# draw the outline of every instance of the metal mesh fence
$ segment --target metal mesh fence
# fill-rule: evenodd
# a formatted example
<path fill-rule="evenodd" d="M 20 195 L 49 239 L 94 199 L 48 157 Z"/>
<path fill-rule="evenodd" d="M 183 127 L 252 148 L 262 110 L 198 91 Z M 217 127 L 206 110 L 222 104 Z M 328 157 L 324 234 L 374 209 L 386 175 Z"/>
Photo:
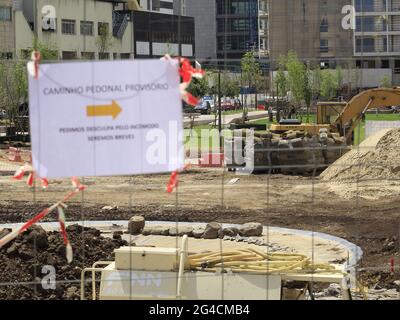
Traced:
<path fill-rule="evenodd" d="M 276 93 L 273 69 L 279 63 L 275 56 L 263 70 L 257 94 L 251 93 L 245 82 L 239 58 L 229 58 L 226 50 L 233 47 L 235 39 L 223 33 L 218 36 L 220 42 L 219 59 L 202 59 L 202 66 L 213 74 L 210 114 L 193 114 L 184 109 L 185 161 L 192 165 L 179 175 L 179 185 L 171 195 L 165 192 L 170 174 L 131 176 L 97 177 L 81 177 L 79 181 L 87 187 L 68 203 L 66 208 L 67 232 L 74 254 L 73 262 L 68 265 L 57 213 L 48 214 L 35 228 L 29 230 L 0 250 L 0 299 L 67 299 L 115 297 L 129 299 L 147 298 L 164 299 L 197 298 L 229 299 L 236 298 L 278 299 L 282 297 L 280 286 L 293 290 L 300 297 L 303 293 L 307 299 L 333 299 L 346 296 L 346 284 L 341 281 L 344 272 L 349 278 L 353 297 L 357 299 L 399 299 L 398 286 L 400 262 L 400 225 L 397 196 L 400 189 L 398 145 L 400 136 L 397 130 L 373 136 L 379 129 L 397 127 L 398 114 L 393 112 L 384 127 L 367 117 L 366 127 L 359 125 L 354 131 L 354 145 L 347 144 L 339 137 L 318 131 L 312 135 L 297 131 L 272 133 L 266 129 L 277 122 L 277 110 L 283 118 L 301 119 L 305 123 L 317 125 L 316 106 L 318 94 L 313 97 L 314 109 L 297 108 L 292 112 L 290 104 Z M 37 179 L 28 187 L 24 180 L 16 181 L 11 178 L 22 164 L 30 161 L 30 145 L 22 141 L 9 143 L 7 128 L 11 122 L 0 128 L 1 147 L 0 158 L 0 239 L 17 229 L 44 209 L 61 200 L 71 189 L 70 181 L 65 179 L 50 180 L 48 188 L 43 189 Z M 134 270 L 113 271 L 115 258 L 114 249 L 127 246 L 144 248 L 165 247 L 176 249 L 177 261 L 181 259 L 182 240 L 184 234 L 189 235 L 188 250 L 190 254 L 208 251 L 216 252 L 214 258 L 222 261 L 213 272 L 186 272 L 180 275 L 178 265 L 170 272 Z M 261 273 L 244 272 L 243 293 L 239 289 L 241 273 L 234 273 L 228 259 L 223 259 L 226 253 L 252 247 L 274 258 L 273 254 L 302 255 L 308 260 L 308 270 L 300 275 L 287 268 L 280 272 L 273 270 L 269 262 L 259 265 Z M 218 74 L 223 82 L 232 79 L 243 91 L 224 98 L 218 85 Z M 142 215 L 146 221 L 145 234 L 132 235 L 129 231 L 129 218 Z M 331 274 L 322 276 L 314 269 L 327 264 L 334 265 L 341 270 L 336 277 Z M 262 234 L 246 236 L 244 223 L 262 223 Z M 338 65 L 357 65 L 357 60 L 369 60 L 361 58 L 338 58 L 331 61 Z M 213 239 L 203 239 L 205 230 L 213 229 L 211 222 L 218 223 Z M 310 58 L 304 63 L 322 66 L 320 59 Z M 304 48 L 303 54 L 310 57 L 316 50 Z M 349 77 L 355 87 L 363 81 Z M 344 100 L 349 100 L 356 92 L 350 90 Z M 363 69 L 357 70 L 357 77 L 363 78 Z M 16 133 L 24 136 L 25 130 L 19 129 Z M 138 262 L 129 258 L 128 266 Z M 209 261 L 204 261 L 203 269 L 207 269 Z"/>

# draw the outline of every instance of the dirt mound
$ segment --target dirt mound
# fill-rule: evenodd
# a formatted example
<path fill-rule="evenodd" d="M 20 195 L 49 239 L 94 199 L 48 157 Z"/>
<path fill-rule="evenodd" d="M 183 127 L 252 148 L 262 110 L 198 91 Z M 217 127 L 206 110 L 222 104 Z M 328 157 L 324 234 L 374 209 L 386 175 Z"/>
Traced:
<path fill-rule="evenodd" d="M 65 257 L 65 248 L 60 232 L 47 232 L 39 226 L 34 226 L 26 232 L 0 250 L 0 284 L 0 299 L 79 299 L 80 291 L 80 280 L 81 270 L 86 267 L 90 267 L 95 262 L 101 260 L 112 260 L 111 255 L 114 249 L 127 244 L 123 239 L 111 239 L 102 237 L 99 230 L 76 225 L 72 225 L 67 228 L 69 238 L 74 251 L 74 259 L 72 263 L 68 264 Z M 44 289 L 42 285 L 43 280 L 50 270 L 46 266 L 54 267 L 56 274 L 56 289 Z M 0 230 L 0 237 L 4 236 L 10 231 L 6 230 Z"/>
<path fill-rule="evenodd" d="M 377 141 L 376 135 L 368 139 L 358 148 L 353 150 L 345 155 L 333 164 L 321 174 L 322 181 L 347 182 L 354 182 L 362 180 L 380 179 L 389 180 L 400 179 L 400 154 L 399 150 L 400 144 L 400 129 L 386 131 L 382 136 L 382 132 L 377 134 L 378 137 L 383 136 Z M 373 141 L 377 142 L 375 147 Z"/>

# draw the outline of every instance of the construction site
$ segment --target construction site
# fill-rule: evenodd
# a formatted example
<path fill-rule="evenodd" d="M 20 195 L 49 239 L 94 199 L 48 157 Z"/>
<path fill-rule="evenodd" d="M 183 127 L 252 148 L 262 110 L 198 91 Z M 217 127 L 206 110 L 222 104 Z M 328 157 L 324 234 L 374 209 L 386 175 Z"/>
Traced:
<path fill-rule="evenodd" d="M 399 299 L 399 230 L 398 193 L 400 189 L 399 151 L 400 129 L 382 129 L 355 147 L 347 147 L 343 139 L 321 129 L 318 137 L 307 132 L 313 125 L 307 123 L 306 127 L 292 126 L 281 141 L 274 141 L 280 134 L 269 132 L 254 137 L 254 172 L 248 175 L 238 167 L 233 171 L 220 163 L 202 164 L 203 159 L 186 159 L 192 164 L 179 174 L 179 184 L 171 194 L 165 191 L 170 174 L 81 178 L 81 184 L 86 186 L 79 196 L 68 203 L 66 229 L 73 252 L 73 260 L 68 262 L 67 250 L 59 231 L 58 216 L 48 215 L 12 241 L 2 244 L 1 254 L 0 299 L 150 299 L 293 299 Z M 71 187 L 68 179 L 50 179 L 47 189 L 42 189 L 36 180 L 31 187 L 14 179 L 21 165 L 30 161 L 30 149 L 26 147 L 12 148 L 5 145 L 1 152 L 1 240 L 5 239 L 44 209 L 58 202 Z M 338 152 L 322 144 L 324 132 L 328 141 L 341 140 L 340 155 L 329 165 L 323 166 L 324 152 Z M 351 119 L 360 118 L 359 112 L 365 112 L 366 105 L 357 97 L 343 109 L 342 116 L 351 109 Z M 46 272 L 45 266 L 53 266 L 57 272 L 54 290 L 44 289 L 42 279 Z M 398 89 L 387 89 L 363 94 L 381 95 L 379 103 L 398 97 Z M 281 146 L 282 142 L 298 142 L 296 136 L 317 141 L 317 145 L 295 146 L 289 149 Z M 223 282 L 218 281 L 225 277 L 225 286 L 241 284 L 243 289 L 240 293 L 223 287 Z M 165 287 L 157 295 L 158 280 Z M 203 275 L 202 282 L 196 276 L 196 271 Z M 306 153 L 314 155 L 312 159 L 303 157 Z M 186 256 L 183 267 L 181 252 Z M 263 161 L 266 157 L 278 162 Z M 254 283 L 252 277 L 261 279 Z"/>
<path fill-rule="evenodd" d="M 318 50 L 311 51 L 311 27 L 331 40 L 330 19 L 342 19 L 336 6 L 310 1 L 301 8 L 282 1 L 282 6 L 273 6 L 274 1 L 212 1 L 215 11 L 215 57 L 197 59 L 196 51 L 208 51 L 204 44 L 194 45 L 210 32 L 211 25 L 195 24 L 197 7 L 189 0 L 185 6 L 194 16 L 186 16 L 179 0 L 179 11 L 174 1 L 79 1 L 79 10 L 54 0 L 46 8 L 61 15 L 50 19 L 51 31 L 37 27 L 43 1 L 17 2 L 9 8 L 0 0 L 0 23 L 13 22 L 15 46 L 22 46 L 21 32 L 32 33 L 32 47 L 9 49 L 26 55 L 0 59 L 0 300 L 73 300 L 238 301 L 236 309 L 208 310 L 208 314 L 221 315 L 250 313 L 239 302 L 281 300 L 400 300 L 400 88 L 395 83 L 398 76 L 398 60 L 383 63 L 387 68 L 362 68 L 372 62 L 355 52 L 365 44 L 354 35 L 354 48 L 328 48 L 328 40 L 318 39 Z M 251 29 L 245 43 L 239 44 L 241 23 L 228 20 L 244 14 Z M 283 35 L 289 27 L 307 35 L 302 45 Z M 284 29 L 272 15 L 294 20 Z M 335 30 L 336 36 L 346 42 L 353 34 Z M 306 29 L 306 8 L 313 16 L 312 22 Z M 56 41 L 60 48 L 47 46 L 49 38 Z M 326 14 L 321 21 L 322 10 L 334 10 L 335 14 Z M 290 13 L 304 10 L 303 19 Z M 339 55 L 354 52 L 348 61 Z M 194 29 L 203 31 L 195 38 Z M 338 58 L 328 58 L 333 51 Z"/>

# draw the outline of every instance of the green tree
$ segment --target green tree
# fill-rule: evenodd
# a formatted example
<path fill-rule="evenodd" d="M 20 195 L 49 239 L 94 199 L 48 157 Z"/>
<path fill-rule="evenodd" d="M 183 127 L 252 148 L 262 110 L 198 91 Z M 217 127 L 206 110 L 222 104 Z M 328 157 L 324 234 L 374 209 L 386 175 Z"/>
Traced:
<path fill-rule="evenodd" d="M 99 27 L 99 34 L 97 38 L 96 39 L 96 47 L 97 45 L 99 51 L 99 55 L 101 55 L 107 52 L 113 44 L 113 38 L 110 32 L 108 23 L 101 23 Z"/>
<path fill-rule="evenodd" d="M 20 55 L 21 58 L 26 60 L 30 60 L 32 51 L 36 50 L 40 51 L 41 55 L 41 60 L 44 61 L 48 61 L 57 60 L 59 59 L 57 47 L 54 44 L 50 43 L 45 43 L 41 42 L 35 37 L 32 44 L 32 47 L 27 48 L 23 50 L 21 50 Z"/>
<path fill-rule="evenodd" d="M 385 88 L 391 88 L 392 86 L 392 84 L 389 76 L 388 75 L 384 75 L 380 81 L 380 87 Z"/>
<path fill-rule="evenodd" d="M 7 116 L 7 126 L 11 126 L 15 123 L 16 117 L 25 114 L 20 114 L 20 106 L 23 104 L 28 102 L 28 81 L 27 77 L 26 60 L 31 59 L 31 53 L 35 48 L 41 52 L 41 57 L 42 61 L 54 60 L 58 59 L 58 52 L 54 46 L 40 42 L 35 38 L 31 48 L 27 48 L 21 51 L 20 56 L 23 60 L 14 61 L 6 60 L 0 61 L 0 109 L 5 109 Z"/>
<path fill-rule="evenodd" d="M 352 82 L 354 85 L 353 84 L 352 88 L 357 89 L 362 85 L 360 85 L 361 75 L 361 69 L 360 69 L 356 67 L 352 71 Z"/>
<path fill-rule="evenodd" d="M 209 87 L 207 79 L 204 77 L 201 79 L 194 78 L 190 84 L 188 88 L 188 92 L 197 97 L 202 97 L 206 95 L 209 91 Z"/>
<path fill-rule="evenodd" d="M 308 62 L 305 72 L 304 77 L 304 99 L 307 109 L 307 123 L 309 122 L 310 110 L 312 99 L 312 75 L 313 77 L 312 71 Z"/>
<path fill-rule="evenodd" d="M 342 87 L 343 83 L 343 71 L 341 67 L 339 65 L 336 69 L 336 75 L 337 87 L 339 91 Z"/>
<path fill-rule="evenodd" d="M 306 68 L 304 64 L 298 59 L 297 54 L 293 51 L 289 51 L 286 65 L 288 72 L 288 80 L 289 86 L 292 96 L 293 101 L 298 107 L 302 103 L 305 97 L 305 78 Z"/>
<path fill-rule="evenodd" d="M 254 55 L 254 52 L 250 51 L 250 52 L 245 53 L 241 61 L 242 79 L 243 83 L 247 85 L 250 88 L 255 88 L 255 99 L 257 105 L 257 91 L 260 87 L 262 80 L 262 72 L 259 64 L 257 60 Z"/>
<path fill-rule="evenodd" d="M 329 100 L 333 98 L 337 95 L 338 86 L 338 82 L 336 77 L 335 76 L 332 71 L 328 70 L 324 70 L 322 73 L 322 79 L 320 93 L 322 97 Z"/>
<path fill-rule="evenodd" d="M 320 93 L 321 89 L 322 75 L 321 70 L 319 65 L 316 65 L 312 71 L 311 89 L 312 91 L 313 99 L 316 99 Z"/>
<path fill-rule="evenodd" d="M 58 60 L 59 59 L 57 47 L 53 44 L 47 43 L 43 43 L 39 41 L 37 41 L 36 47 L 34 44 L 34 48 L 38 48 L 36 49 L 39 50 L 41 54 L 41 59 L 44 61 Z"/>
<path fill-rule="evenodd" d="M 240 93 L 240 88 L 239 84 L 237 80 L 231 78 L 228 74 L 224 73 L 222 74 L 221 75 L 221 96 L 224 97 L 235 97 L 239 95 Z M 212 72 L 208 72 L 208 74 L 211 80 L 213 86 L 209 86 L 208 93 L 208 94 L 213 95 L 217 95 L 218 93 L 218 71 L 214 72 L 210 71 Z"/>
<path fill-rule="evenodd" d="M 225 77 L 223 83 L 223 88 L 224 96 L 231 97 L 237 97 L 240 93 L 240 88 L 238 83 L 236 80 Z"/>
<path fill-rule="evenodd" d="M 11 127 L 14 122 L 15 124 L 16 117 L 19 116 L 19 106 L 27 101 L 28 95 L 28 90 L 26 66 L 25 62 L 7 61 L 0 61 L 0 109 L 5 109 L 7 117 L 6 127 Z"/>
<path fill-rule="evenodd" d="M 286 60 L 284 56 L 281 56 L 278 63 L 278 70 L 276 74 L 274 82 L 274 86 L 276 87 L 277 93 L 277 97 L 284 97 L 287 95 L 288 87 L 288 81 L 287 77 L 285 73 Z"/>

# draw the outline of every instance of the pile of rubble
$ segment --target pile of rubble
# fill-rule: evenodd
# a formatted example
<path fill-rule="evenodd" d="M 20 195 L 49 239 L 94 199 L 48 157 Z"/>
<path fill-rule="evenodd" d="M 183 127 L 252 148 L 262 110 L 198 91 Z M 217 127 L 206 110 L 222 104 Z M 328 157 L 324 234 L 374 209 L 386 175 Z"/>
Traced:
<path fill-rule="evenodd" d="M 400 129 L 395 129 L 387 132 L 382 136 L 378 132 L 377 137 L 373 136 L 364 141 L 359 147 L 346 154 L 321 174 L 322 181 L 331 181 L 342 183 L 352 182 L 356 180 L 373 179 L 380 179 L 393 180 L 400 179 L 400 155 L 399 151 L 400 143 Z"/>
<path fill-rule="evenodd" d="M 214 222 L 209 223 L 205 226 L 196 226 L 194 227 L 182 225 L 171 226 L 163 225 L 146 226 L 145 218 L 141 216 L 134 216 L 129 220 L 128 227 L 128 233 L 132 235 L 136 235 L 140 234 L 145 235 L 180 236 L 184 236 L 185 235 L 199 239 L 215 239 L 220 238 L 222 239 L 226 236 L 231 237 L 235 237 L 238 235 L 244 237 L 258 237 L 262 235 L 263 231 L 263 227 L 261 223 L 253 222 L 244 224 L 238 228 L 232 227 L 223 228 L 220 223 Z"/>
<path fill-rule="evenodd" d="M 66 263 L 65 247 L 62 237 L 59 232 L 46 232 L 42 227 L 34 225 L 16 239 L 0 249 L 0 284 L 0 299 L 70 299 L 74 300 L 80 298 L 80 278 L 82 269 L 91 265 L 95 262 L 101 260 L 112 260 L 113 250 L 128 243 L 117 237 L 111 239 L 101 236 L 100 230 L 74 225 L 67 227 L 67 231 L 74 253 L 74 258 L 71 264 Z M 12 230 L 4 229 L 0 231 L 0 238 L 5 236 Z"/>
<path fill-rule="evenodd" d="M 243 140 L 247 133 L 243 131 L 241 136 L 236 136 L 231 139 L 226 139 L 225 143 L 227 162 L 235 166 L 241 166 L 239 154 L 244 154 L 244 161 L 248 164 L 254 164 L 254 170 L 257 172 L 268 172 L 272 169 L 272 173 L 294 174 L 307 175 L 315 171 L 319 172 L 335 161 L 350 149 L 344 143 L 343 137 L 336 133 L 328 133 L 327 136 L 312 135 L 303 131 L 287 131 L 281 135 L 269 132 L 265 133 L 254 132 L 254 144 L 246 145 L 246 152 L 241 153 L 242 146 L 246 141 Z"/>
<path fill-rule="evenodd" d="M 357 292 L 351 291 L 352 299 L 357 300 L 363 300 L 366 298 L 369 300 L 400 300 L 400 283 L 398 283 L 397 288 L 387 289 L 365 289 L 365 293 L 358 291 Z M 328 288 L 314 293 L 315 300 L 342 300 L 342 294 L 341 290 L 340 285 L 336 284 L 330 284 Z"/>
<path fill-rule="evenodd" d="M 128 234 L 135 235 L 141 234 L 145 236 L 164 236 L 181 237 L 185 235 L 198 239 L 222 239 L 226 241 L 230 241 L 243 242 L 260 246 L 266 246 L 272 251 L 284 251 L 289 249 L 273 243 L 270 243 L 263 238 L 263 227 L 261 223 L 253 222 L 244 224 L 238 227 L 229 226 L 224 228 L 221 224 L 214 222 L 209 223 L 204 226 L 190 226 L 177 224 L 176 226 L 166 225 L 155 225 L 147 226 L 144 217 L 140 216 L 134 216 L 129 220 L 128 227 Z"/>

